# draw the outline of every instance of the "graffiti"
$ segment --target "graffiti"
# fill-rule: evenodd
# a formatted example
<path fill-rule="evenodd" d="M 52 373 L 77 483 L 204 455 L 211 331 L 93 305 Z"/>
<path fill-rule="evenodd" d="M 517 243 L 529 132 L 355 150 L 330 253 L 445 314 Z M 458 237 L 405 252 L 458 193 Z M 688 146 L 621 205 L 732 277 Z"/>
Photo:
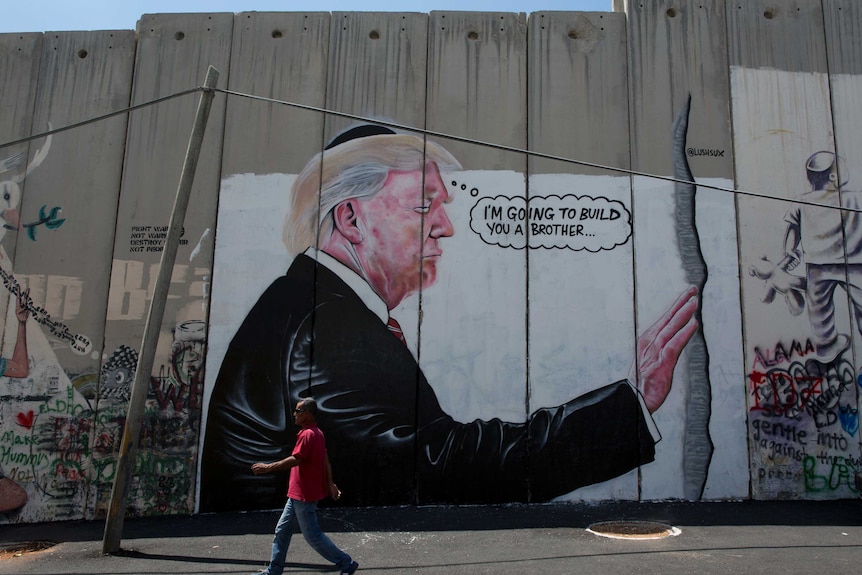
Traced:
<path fill-rule="evenodd" d="M 205 322 L 188 320 L 175 327 L 169 366 L 161 366 L 159 376 L 150 378 L 150 387 L 142 416 L 142 423 L 133 471 L 129 512 L 135 514 L 189 512 L 199 430 L 199 420 L 202 386 L 202 356 L 205 343 Z M 116 471 L 116 454 L 119 448 L 133 377 L 137 368 L 138 352 L 129 346 L 121 344 L 105 362 L 100 376 L 98 426 L 92 442 L 92 494 L 97 515 L 105 511 Z"/>
<path fill-rule="evenodd" d="M 171 418 L 153 417 L 146 420 L 142 428 L 140 441 L 142 446 L 160 450 L 186 450 L 196 442 L 197 425 L 192 425 L 189 421 L 179 418 Z"/>
<path fill-rule="evenodd" d="M 859 429 L 858 409 L 854 408 L 849 404 L 845 405 L 839 406 L 838 418 L 844 431 L 851 436 L 855 436 Z"/>
<path fill-rule="evenodd" d="M 752 426 L 755 431 L 753 437 L 756 442 L 760 442 L 762 437 L 770 436 L 792 441 L 803 445 L 807 445 L 807 431 L 801 429 L 794 425 L 777 423 L 761 420 L 752 420 Z"/>
<path fill-rule="evenodd" d="M 198 320 L 189 320 L 179 325 L 174 331 L 174 342 L 171 350 L 170 365 L 168 370 L 163 364 L 160 368 L 158 377 L 151 378 L 151 393 L 155 395 L 156 401 L 161 409 L 166 409 L 170 406 L 177 411 L 201 408 L 203 389 L 203 355 L 206 344 L 205 337 L 205 322 Z"/>
<path fill-rule="evenodd" d="M 827 491 L 835 491 L 845 486 L 852 492 L 857 492 L 855 478 L 859 465 L 859 461 L 850 457 L 832 456 L 822 454 L 816 457 L 812 456 L 806 456 L 803 462 L 805 488 L 807 492 L 817 493 Z M 824 475 L 816 473 L 818 463 L 827 467 L 827 471 Z"/>
<path fill-rule="evenodd" d="M 28 453 L 16 452 L 13 447 L 5 446 L 0 446 L 0 462 L 4 467 L 8 465 L 17 465 L 40 466 L 44 464 L 48 457 L 45 453 Z"/>
<path fill-rule="evenodd" d="M 68 513 L 72 513 L 83 504 L 88 476 L 89 446 L 93 428 L 90 410 L 75 402 L 71 392 L 60 398 L 53 398 L 47 409 L 41 409 L 36 423 L 33 429 L 33 452 L 42 455 L 39 461 L 30 462 L 30 466 L 35 480 L 33 486 L 47 498 L 62 506 Z"/>
<path fill-rule="evenodd" d="M 6 430 L 0 437 L 0 443 L 11 445 L 32 445 L 32 439 L 31 435 L 21 435 L 12 430 Z M 27 427 L 28 431 L 31 428 Z"/>
<path fill-rule="evenodd" d="M 29 297 L 27 299 L 27 308 L 31 314 L 32 319 L 43 326 L 47 327 L 51 334 L 60 339 L 68 342 L 72 350 L 80 354 L 88 354 L 92 347 L 91 341 L 85 336 L 81 334 L 72 334 L 67 326 L 62 322 L 53 320 L 47 310 L 42 307 L 35 305 Z M 4 287 L 11 293 L 17 296 L 24 293 L 17 280 L 12 273 L 0 267 L 0 274 Z"/>
<path fill-rule="evenodd" d="M 631 214 L 622 203 L 602 197 L 579 196 L 571 195 L 559 196 L 553 195 L 546 197 L 536 196 L 529 199 L 500 196 L 480 199 L 470 211 L 470 228 L 487 244 L 522 249 L 528 245 L 531 249 L 546 248 L 566 248 L 576 251 L 585 250 L 589 252 L 612 249 L 627 242 L 631 234 Z"/>
<path fill-rule="evenodd" d="M 22 412 L 17 414 L 15 419 L 17 424 L 29 430 L 32 427 L 35 416 L 33 411 L 30 410 L 25 413 Z"/>
<path fill-rule="evenodd" d="M 765 372 L 753 371 L 748 376 L 752 396 L 754 403 L 750 410 L 760 412 L 768 416 L 796 417 L 806 411 L 812 415 L 818 427 L 823 427 L 835 423 L 838 417 L 833 410 L 838 404 L 844 391 L 853 387 L 855 380 L 854 370 L 847 360 L 840 359 L 826 366 L 815 361 L 802 362 L 796 361 L 786 368 L 774 368 Z"/>
<path fill-rule="evenodd" d="M 797 340 L 793 340 L 790 345 L 789 352 L 781 342 L 777 343 L 773 349 L 767 348 L 764 350 L 757 346 L 754 347 L 754 355 L 753 368 L 759 365 L 764 368 L 772 367 L 781 363 L 787 363 L 792 361 L 794 357 L 801 358 L 815 352 L 814 347 L 810 339 L 807 339 L 804 345 Z"/>
<path fill-rule="evenodd" d="M 849 445 L 846 438 L 836 433 L 830 433 L 822 432 L 817 434 L 817 444 L 825 447 L 838 449 L 842 451 L 846 451 Z"/>
<path fill-rule="evenodd" d="M 161 252 L 164 247 L 164 243 L 167 236 L 168 226 L 132 226 L 130 236 L 130 252 Z M 189 243 L 187 239 L 183 238 L 186 229 L 182 227 L 180 235 L 179 245 L 186 245 Z"/>
<path fill-rule="evenodd" d="M 51 230 L 59 228 L 65 221 L 65 219 L 58 219 L 59 212 L 62 211 L 60 207 L 54 207 L 46 215 L 45 210 L 47 206 L 43 205 L 39 211 L 39 218 L 37 221 L 23 225 L 22 227 L 26 229 L 28 237 L 31 241 L 36 241 L 36 231 L 38 226 L 42 225 Z"/>
<path fill-rule="evenodd" d="M 805 454 L 805 448 L 808 443 L 808 431 L 795 425 L 771 422 L 764 420 L 754 419 L 751 423 L 754 432 L 752 438 L 755 444 L 773 460 L 785 458 L 801 462 Z"/>
<path fill-rule="evenodd" d="M 108 320 L 139 320 L 145 318 L 147 303 L 151 299 L 159 267 L 158 263 L 148 265 L 143 262 L 131 260 L 114 260 L 111 275 L 111 286 L 108 303 Z M 173 269 L 171 277 L 171 287 L 173 291 L 168 295 L 169 299 L 188 298 L 203 300 L 207 299 L 207 286 L 212 273 L 209 268 L 177 264 Z M 204 281 L 198 281 L 198 277 L 203 277 Z"/>
<path fill-rule="evenodd" d="M 777 479 L 782 480 L 784 479 L 796 481 L 801 480 L 803 473 L 792 469 L 772 468 L 768 469 L 760 468 L 757 475 L 760 481 Z"/>
<path fill-rule="evenodd" d="M 751 414 L 772 419 L 752 418 L 750 423 L 753 438 L 766 467 L 758 470 L 760 479 L 791 480 L 807 493 L 835 492 L 845 488 L 855 493 L 855 479 L 858 462 L 847 453 L 854 443 L 846 435 L 852 437 L 858 430 L 857 410 L 842 399 L 848 395 L 855 401 L 855 376 L 851 363 L 840 354 L 828 364 L 821 363 L 810 340 L 803 346 L 795 339 L 788 350 L 779 344 L 771 355 L 768 349 L 764 352 L 757 350 L 754 363 L 761 367 L 772 365 L 771 369 L 756 370 L 748 375 L 752 400 Z M 770 475 L 776 463 L 794 461 L 800 472 L 787 471 L 783 477 Z M 773 491 L 777 485 L 770 483 L 768 488 Z M 816 449 L 821 452 L 817 455 L 810 453 Z"/>
<path fill-rule="evenodd" d="M 56 397 L 40 406 L 39 410 L 39 414 L 50 413 L 80 417 L 84 416 L 89 410 L 84 406 L 78 403 L 74 400 L 74 396 L 72 388 L 68 388 L 65 398 Z"/>
<path fill-rule="evenodd" d="M 109 359 L 103 366 L 100 378 L 100 385 L 98 393 L 99 400 L 105 400 L 111 402 L 120 402 L 125 403 L 129 401 L 131 392 L 131 386 L 138 360 L 138 354 L 136 350 L 126 345 L 121 345 L 114 351 Z"/>
<path fill-rule="evenodd" d="M 857 329 L 862 334 L 862 291 L 862 221 L 858 212 L 862 204 L 862 193 L 848 188 L 849 172 L 843 158 L 826 150 L 815 152 L 804 161 L 807 185 L 799 197 L 803 202 L 794 205 L 785 215 L 783 251 L 774 264 L 765 254 L 749 268 L 749 274 L 763 282 L 762 302 L 769 304 L 782 294 L 790 316 L 799 316 L 806 307 L 812 336 L 802 345 L 795 339 L 788 348 L 777 344 L 773 350 L 754 348 L 754 368 L 749 377 L 752 412 L 765 417 L 785 417 L 806 426 L 820 451 L 817 455 L 807 454 L 802 463 L 805 493 L 839 492 L 843 497 L 855 493 L 859 465 L 849 452 L 854 446 L 859 427 L 856 391 L 858 377 L 849 359 L 850 335 L 839 332 L 836 322 L 836 288 L 845 289 Z M 845 212 L 827 208 L 839 204 L 849 210 Z M 770 454 L 761 445 L 761 454 Z"/>
<path fill-rule="evenodd" d="M 686 155 L 689 157 L 695 157 L 702 156 L 719 158 L 723 158 L 726 150 L 718 149 L 710 149 L 687 147 L 686 150 Z"/>

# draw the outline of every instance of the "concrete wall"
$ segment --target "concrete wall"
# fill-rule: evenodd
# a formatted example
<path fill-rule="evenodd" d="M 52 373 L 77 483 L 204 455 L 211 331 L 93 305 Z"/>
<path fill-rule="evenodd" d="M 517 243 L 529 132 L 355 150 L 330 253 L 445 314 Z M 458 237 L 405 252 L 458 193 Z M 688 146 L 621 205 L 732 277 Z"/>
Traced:
<path fill-rule="evenodd" d="M 862 71 L 857 39 L 862 10 L 851 0 L 629 2 L 617 0 L 614 13 L 268 13 L 143 15 L 135 31 L 0 34 L 0 139 L 7 142 L 199 86 L 210 63 L 221 71 L 219 87 L 312 109 L 216 93 L 168 298 L 130 492 L 129 513 L 145 515 L 276 507 L 283 496 L 283 476 L 247 481 L 248 462 L 289 456 L 294 434 L 290 412 L 301 395 L 315 394 L 344 504 L 585 501 L 608 499 L 828 499 L 858 497 L 860 488 L 859 389 L 862 289 L 859 114 L 854 105 Z M 1 150 L 0 308 L 0 524 L 104 517 L 146 315 L 197 99 L 193 94 Z M 359 122 L 340 113 L 434 131 L 419 147 L 443 146 L 461 165 L 438 174 L 419 165 L 409 202 L 360 214 L 352 260 L 316 232 L 319 222 L 298 218 L 313 240 L 286 248 L 282 236 L 297 231 L 292 187 L 302 173 L 342 173 L 337 150 L 318 155 L 333 138 Z M 375 318 L 360 308 L 337 307 L 348 299 L 320 268 L 306 279 L 287 269 L 307 246 L 327 251 L 365 273 L 377 294 L 388 293 L 368 266 L 414 253 L 440 251 Z M 406 350 L 385 330 L 386 307 L 406 334 Z M 412 231 L 390 252 L 397 231 Z"/>

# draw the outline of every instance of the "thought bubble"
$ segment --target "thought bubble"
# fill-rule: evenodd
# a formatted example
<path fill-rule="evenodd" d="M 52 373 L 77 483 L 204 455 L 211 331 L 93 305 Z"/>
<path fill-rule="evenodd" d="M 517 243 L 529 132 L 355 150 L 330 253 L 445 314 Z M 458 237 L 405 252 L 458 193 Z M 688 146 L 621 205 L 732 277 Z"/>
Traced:
<path fill-rule="evenodd" d="M 470 211 L 470 227 L 485 243 L 506 248 L 522 249 L 529 244 L 529 248 L 567 248 L 577 252 L 583 250 L 594 252 L 613 249 L 626 243 L 631 235 L 631 214 L 621 202 L 602 197 L 566 195 L 562 196 L 552 195 L 545 197 L 531 197 L 528 203 L 525 198 L 500 196 L 480 199 Z"/>

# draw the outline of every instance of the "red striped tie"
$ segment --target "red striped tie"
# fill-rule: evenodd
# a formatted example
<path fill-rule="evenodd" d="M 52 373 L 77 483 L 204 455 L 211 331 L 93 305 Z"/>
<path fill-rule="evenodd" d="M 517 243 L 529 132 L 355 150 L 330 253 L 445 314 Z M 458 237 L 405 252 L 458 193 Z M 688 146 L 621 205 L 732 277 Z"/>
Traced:
<path fill-rule="evenodd" d="M 398 322 L 394 318 L 390 317 L 387 322 L 387 326 L 391 333 L 397 337 L 406 347 L 407 344 L 406 339 L 400 326 Z"/>

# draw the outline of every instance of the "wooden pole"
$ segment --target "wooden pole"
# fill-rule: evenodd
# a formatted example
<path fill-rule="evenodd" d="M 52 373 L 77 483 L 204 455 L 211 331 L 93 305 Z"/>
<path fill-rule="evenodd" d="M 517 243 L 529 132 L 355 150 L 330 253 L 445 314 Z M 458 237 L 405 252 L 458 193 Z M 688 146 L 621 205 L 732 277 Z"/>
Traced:
<path fill-rule="evenodd" d="M 141 348 L 119 452 L 116 470 L 106 522 L 102 549 L 103 553 L 115 553 L 119 550 L 128 496 L 128 484 L 132 474 L 147 392 L 149 387 L 155 353 L 180 237 L 210 111 L 220 71 L 210 65 L 206 76 L 187 150 L 158 272 L 153 295 L 142 338 Z"/>

